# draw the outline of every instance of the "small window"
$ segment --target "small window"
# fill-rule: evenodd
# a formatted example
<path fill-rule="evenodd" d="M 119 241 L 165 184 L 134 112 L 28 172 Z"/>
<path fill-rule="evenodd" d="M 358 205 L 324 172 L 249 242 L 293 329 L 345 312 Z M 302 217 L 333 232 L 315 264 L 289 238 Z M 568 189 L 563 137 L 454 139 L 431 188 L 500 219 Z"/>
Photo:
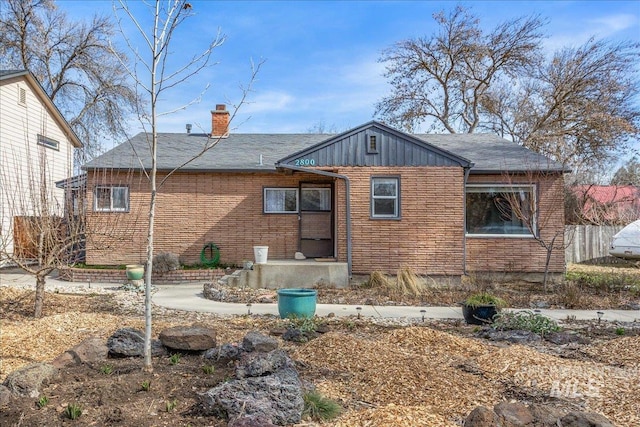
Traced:
<path fill-rule="evenodd" d="M 264 188 L 264 213 L 294 213 L 298 212 L 298 188 Z"/>
<path fill-rule="evenodd" d="M 129 210 L 129 191 L 128 187 L 122 186 L 97 186 L 95 190 L 94 199 L 94 211 L 105 212 L 125 212 Z"/>
<path fill-rule="evenodd" d="M 301 192 L 300 209 L 304 211 L 331 211 L 331 188 L 302 188 Z"/>
<path fill-rule="evenodd" d="M 487 236 L 513 236 L 528 237 L 532 236 L 531 229 L 535 230 L 535 197 L 534 186 L 530 185 L 514 186 L 486 185 L 469 185 L 466 190 L 466 231 L 468 235 Z"/>
<path fill-rule="evenodd" d="M 371 181 L 371 216 L 374 218 L 400 218 L 399 183 L 399 178 L 393 177 L 374 177 Z"/>
<path fill-rule="evenodd" d="M 22 106 L 26 106 L 26 90 L 24 87 L 20 86 L 18 86 L 18 104 Z"/>
<path fill-rule="evenodd" d="M 368 134 L 366 138 L 367 146 L 367 153 L 370 154 L 374 154 L 378 153 L 378 144 L 376 135 L 372 135 Z"/>
<path fill-rule="evenodd" d="M 59 150 L 59 142 L 53 139 L 46 137 L 42 135 L 38 134 L 37 137 L 38 144 L 52 149 Z"/>

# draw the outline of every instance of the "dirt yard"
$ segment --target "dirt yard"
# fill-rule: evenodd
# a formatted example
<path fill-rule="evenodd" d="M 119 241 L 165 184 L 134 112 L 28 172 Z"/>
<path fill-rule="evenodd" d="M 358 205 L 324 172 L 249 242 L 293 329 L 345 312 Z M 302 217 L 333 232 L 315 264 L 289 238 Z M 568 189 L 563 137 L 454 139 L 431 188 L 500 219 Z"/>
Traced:
<path fill-rule="evenodd" d="M 355 318 L 322 320 L 328 332 L 305 344 L 281 343 L 297 362 L 302 379 L 314 384 L 321 393 L 339 402 L 343 409 L 341 417 L 322 425 L 341 426 L 459 426 L 466 415 L 477 405 L 491 406 L 501 401 L 535 402 L 567 409 L 581 409 L 602 413 L 620 426 L 640 426 L 640 337 L 638 324 L 575 323 L 564 326 L 589 342 L 557 345 L 545 341 L 526 346 L 492 342 L 475 337 L 477 329 L 454 321 L 402 325 L 393 321 L 378 323 Z M 226 421 L 198 414 L 196 395 L 233 376 L 233 366 L 217 363 L 213 373 L 204 373 L 202 356 L 184 353 L 177 364 L 171 364 L 168 357 L 154 359 L 154 373 L 143 373 L 141 359 L 113 359 L 91 366 L 78 366 L 63 369 L 56 380 L 41 389 L 41 395 L 50 399 L 46 406 L 38 409 L 37 398 L 19 398 L 0 410 L 0 426 L 104 425 L 173 426 L 226 426 Z M 143 328 L 142 298 L 134 299 L 134 304 L 123 304 L 131 295 L 68 295 L 48 293 L 45 302 L 45 317 L 32 320 L 33 295 L 29 291 L 0 287 L 0 381 L 10 372 L 32 362 L 49 361 L 87 337 L 96 336 L 106 339 L 119 327 Z M 283 321 L 275 318 L 242 316 L 223 318 L 213 315 L 182 312 L 156 308 L 154 314 L 154 334 L 169 326 L 202 323 L 217 329 L 218 344 L 239 341 L 250 329 L 267 333 L 283 329 Z M 79 404 L 83 412 L 77 421 L 69 421 L 62 414 L 69 403 Z M 148 381 L 151 388 L 144 392 L 141 385 Z M 320 425 L 305 421 L 304 426 Z"/>

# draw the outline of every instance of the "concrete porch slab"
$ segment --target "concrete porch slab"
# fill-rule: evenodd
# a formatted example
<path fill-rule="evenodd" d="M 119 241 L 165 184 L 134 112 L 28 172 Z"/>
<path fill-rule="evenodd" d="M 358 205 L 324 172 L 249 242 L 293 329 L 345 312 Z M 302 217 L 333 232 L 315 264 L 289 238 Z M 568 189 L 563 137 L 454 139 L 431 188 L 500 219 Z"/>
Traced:
<path fill-rule="evenodd" d="M 253 270 L 242 270 L 235 279 L 227 283 L 232 286 L 245 286 L 251 288 L 265 288 L 269 289 L 292 288 L 309 288 L 321 285 L 339 288 L 345 288 L 349 286 L 348 264 L 340 262 L 317 261 L 313 259 L 305 260 L 270 260 L 265 264 L 254 264 Z"/>

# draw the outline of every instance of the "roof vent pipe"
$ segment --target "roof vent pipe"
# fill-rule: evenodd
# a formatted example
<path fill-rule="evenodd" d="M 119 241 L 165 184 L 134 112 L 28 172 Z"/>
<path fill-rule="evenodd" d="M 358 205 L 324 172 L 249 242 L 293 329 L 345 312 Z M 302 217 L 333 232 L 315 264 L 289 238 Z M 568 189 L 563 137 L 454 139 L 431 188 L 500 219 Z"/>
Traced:
<path fill-rule="evenodd" d="M 188 123 L 187 125 L 186 123 L 186 130 L 187 134 L 190 134 L 192 129 L 192 124 Z"/>
<path fill-rule="evenodd" d="M 263 166 L 263 156 L 261 153 L 259 156 L 259 165 L 262 166 Z"/>

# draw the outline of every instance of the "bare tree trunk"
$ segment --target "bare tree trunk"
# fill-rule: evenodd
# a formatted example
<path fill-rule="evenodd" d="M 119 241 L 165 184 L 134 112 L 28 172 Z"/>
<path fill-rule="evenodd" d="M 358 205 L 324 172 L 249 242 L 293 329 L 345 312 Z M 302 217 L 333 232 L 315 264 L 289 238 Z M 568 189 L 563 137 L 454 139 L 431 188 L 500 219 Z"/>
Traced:
<path fill-rule="evenodd" d="M 46 278 L 44 274 L 38 273 L 36 276 L 36 284 L 35 299 L 34 318 L 41 318 L 42 316 L 43 305 L 44 299 Z"/>

